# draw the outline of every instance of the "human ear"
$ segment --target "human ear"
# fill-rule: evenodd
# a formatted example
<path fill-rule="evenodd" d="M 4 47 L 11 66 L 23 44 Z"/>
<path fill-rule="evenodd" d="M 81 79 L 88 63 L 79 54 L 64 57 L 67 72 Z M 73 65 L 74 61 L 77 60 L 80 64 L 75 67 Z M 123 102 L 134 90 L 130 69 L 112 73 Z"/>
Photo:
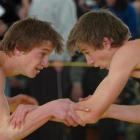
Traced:
<path fill-rule="evenodd" d="M 18 46 L 16 44 L 15 50 L 14 48 L 13 54 L 19 56 L 24 54 L 24 51 L 20 50 Z"/>
<path fill-rule="evenodd" d="M 103 47 L 107 49 L 110 49 L 111 48 L 112 40 L 112 39 L 107 38 L 109 37 L 104 37 L 103 40 Z"/>

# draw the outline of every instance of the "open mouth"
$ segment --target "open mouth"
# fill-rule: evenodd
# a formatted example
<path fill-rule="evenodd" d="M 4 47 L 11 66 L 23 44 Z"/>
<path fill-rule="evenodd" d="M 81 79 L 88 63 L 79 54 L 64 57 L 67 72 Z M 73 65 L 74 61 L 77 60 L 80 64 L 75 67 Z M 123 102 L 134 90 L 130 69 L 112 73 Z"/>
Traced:
<path fill-rule="evenodd" d="M 94 64 L 95 69 L 96 68 L 99 68 L 101 66 L 97 65 Z"/>
<path fill-rule="evenodd" d="M 36 72 L 39 73 L 41 73 L 39 72 L 43 69 L 41 68 L 35 68 Z"/>

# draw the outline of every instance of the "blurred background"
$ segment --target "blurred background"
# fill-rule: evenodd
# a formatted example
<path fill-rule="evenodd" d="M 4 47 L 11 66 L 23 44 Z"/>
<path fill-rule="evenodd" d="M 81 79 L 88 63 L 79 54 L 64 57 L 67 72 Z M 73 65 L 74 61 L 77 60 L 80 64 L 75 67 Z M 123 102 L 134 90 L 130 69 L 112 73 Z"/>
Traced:
<path fill-rule="evenodd" d="M 99 10 L 102 8 L 108 9 L 121 19 L 125 23 L 127 24 L 132 34 L 132 39 L 140 38 L 140 0 L 0 0 L 0 39 L 2 39 L 4 34 L 9 27 L 16 21 L 30 16 L 35 17 L 39 19 L 51 22 L 53 27 L 63 36 L 65 42 L 67 41 L 67 37 L 69 32 L 73 26 L 80 16 L 90 10 Z M 87 66 L 83 55 L 77 52 L 72 56 L 67 52 L 66 46 L 64 46 L 64 52 L 62 55 L 58 55 L 53 52 L 49 58 L 50 64 L 48 68 L 41 71 L 39 75 L 35 78 L 31 79 L 21 76 L 16 77 L 7 79 L 6 90 L 7 96 L 13 96 L 17 95 L 21 93 L 35 97 L 39 103 L 41 105 L 52 100 L 60 98 L 69 98 L 75 102 L 77 102 L 79 98 L 87 96 L 94 93 L 94 91 L 98 85 L 108 72 L 108 71 L 95 68 Z M 140 125 L 132 124 L 115 120 L 109 119 L 105 119 L 100 121 L 96 124 L 91 125 L 87 125 L 84 127 L 68 127 L 63 124 L 54 122 L 49 122 L 45 125 L 26 138 L 24 140 L 140 140 Z M 140 85 L 138 80 L 134 79 L 129 79 L 128 83 L 123 91 L 121 95 L 116 101 L 116 103 L 129 105 L 134 104 L 140 104 Z"/>

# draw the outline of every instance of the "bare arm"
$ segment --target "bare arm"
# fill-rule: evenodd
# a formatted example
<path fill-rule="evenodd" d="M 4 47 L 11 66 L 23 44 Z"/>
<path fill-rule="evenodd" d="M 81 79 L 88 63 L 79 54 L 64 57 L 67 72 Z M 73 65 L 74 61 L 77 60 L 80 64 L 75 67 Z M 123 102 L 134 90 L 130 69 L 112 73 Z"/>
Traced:
<path fill-rule="evenodd" d="M 90 99 L 77 103 L 76 108 L 77 110 L 82 110 L 82 108 L 87 108 L 91 110 L 89 113 L 87 113 L 79 111 L 77 112 L 81 118 L 86 122 L 84 123 L 96 123 L 101 117 L 108 108 L 114 101 L 117 97 L 121 91 L 124 85 L 122 85 L 121 83 L 120 88 L 116 88 L 119 87 L 115 84 L 117 83 L 117 81 L 111 82 L 109 76 L 107 76 L 101 83 L 96 90 L 94 94 L 95 95 L 92 95 Z M 118 80 L 118 86 L 120 83 L 118 78 Z M 117 87 L 114 87 L 114 83 L 116 86 Z M 77 108 L 78 105 L 78 109 Z"/>
<path fill-rule="evenodd" d="M 8 135 L 10 139 L 8 140 L 16 140 L 21 139 L 32 133 L 33 131 L 37 129 L 44 124 L 49 120 L 50 120 L 52 116 L 51 114 L 51 110 L 49 108 L 49 104 L 45 104 L 45 105 L 38 107 L 39 108 L 32 111 L 29 113 L 28 114 L 26 117 L 25 122 L 21 128 L 19 130 L 18 128 L 14 129 L 13 129 L 11 125 L 10 127 L 10 123 L 8 124 L 7 129 L 7 135 Z"/>
<path fill-rule="evenodd" d="M 18 105 L 23 104 L 38 105 L 38 103 L 36 99 L 30 96 L 23 94 L 18 94 L 17 96 L 11 97 L 7 97 L 7 100 L 10 108 L 10 112 L 14 112 L 18 106 Z"/>
<path fill-rule="evenodd" d="M 66 99 L 61 99 L 52 101 L 41 106 L 28 113 L 25 119 L 25 122 L 19 130 L 18 128 L 14 129 L 13 130 L 12 125 L 10 125 L 10 111 L 8 103 L 6 98 L 4 94 L 5 78 L 5 76 L 2 70 L 0 70 L 0 113 L 1 111 L 0 120 L 0 136 L 1 140 L 18 140 L 23 138 L 30 134 L 35 130 L 45 123 L 49 120 L 52 119 L 56 121 L 63 122 L 67 124 L 67 122 L 70 124 L 74 124 L 73 121 L 76 122 L 77 119 L 79 119 L 78 116 L 75 115 L 73 109 L 72 111 L 71 105 L 73 104 L 70 100 Z M 68 110 L 71 110 L 71 112 L 68 112 Z"/>
<path fill-rule="evenodd" d="M 35 110 L 34 110 L 27 115 L 25 123 L 22 127 L 21 129 L 13 129 L 10 125 L 10 111 L 7 100 L 4 94 L 4 86 L 5 82 L 4 80 L 5 76 L 3 72 L 1 70 L 0 73 L 0 113 L 1 111 L 0 120 L 0 136 L 2 140 L 16 140 L 22 138 L 23 138 L 39 127 L 44 123 L 48 121 L 50 119 L 51 115 L 50 115 L 51 113 L 49 109 L 49 104 L 46 104 L 42 106 Z"/>
<path fill-rule="evenodd" d="M 29 134 L 33 131 L 40 127 L 41 125 L 45 123 L 51 118 L 53 113 L 52 113 L 50 109 L 52 106 L 53 105 L 47 104 L 46 104 L 42 106 L 38 107 L 38 109 L 34 110 L 27 115 L 25 123 L 22 127 L 21 129 L 13 129 L 10 125 L 10 111 L 7 99 L 5 95 L 4 94 L 5 80 L 5 76 L 2 70 L 0 70 L 0 113 L 1 111 L 0 120 L 0 135 L 1 139 L 3 136 L 3 140 L 16 140 L 22 138 L 23 138 Z"/>
<path fill-rule="evenodd" d="M 114 57 L 112 61 L 110 66 L 109 73 L 107 76 L 100 84 L 97 88 L 94 94 L 95 95 L 92 95 L 90 99 L 82 102 L 79 102 L 76 106 L 77 110 L 82 110 L 83 107 L 88 108 L 92 111 L 90 113 L 78 112 L 81 117 L 85 122 L 86 123 L 94 123 L 98 121 L 104 113 L 115 100 L 121 92 L 124 87 L 126 84 L 134 68 L 137 64 L 137 56 L 133 56 L 135 55 L 130 53 L 132 52 L 130 50 L 127 52 L 123 52 L 116 55 Z M 124 58 L 124 54 L 126 55 Z"/>
<path fill-rule="evenodd" d="M 0 136 L 6 137 L 3 139 L 5 140 L 18 140 L 24 138 L 49 120 L 53 120 L 67 124 L 67 123 L 72 125 L 74 126 L 77 120 L 75 114 L 74 116 L 74 111 L 71 111 L 71 114 L 68 114 L 68 109 L 69 111 L 72 104 L 72 103 L 70 100 L 66 99 L 58 99 L 60 100 L 55 100 L 45 104 L 39 107 L 28 113 L 25 119 L 25 122 L 20 129 L 17 128 L 13 129 L 11 124 L 10 126 L 10 122 L 11 121 L 7 120 L 4 122 L 2 122 L 0 129 Z M 79 120 L 78 116 L 77 117 Z M 8 119 L 8 116 L 7 117 Z M 74 120 L 76 121 L 73 121 Z"/>
<path fill-rule="evenodd" d="M 102 118 L 110 118 L 117 119 L 123 121 L 125 121 L 133 123 L 140 123 L 140 105 L 119 105 L 113 104 L 113 106 L 112 104 L 103 116 Z"/>

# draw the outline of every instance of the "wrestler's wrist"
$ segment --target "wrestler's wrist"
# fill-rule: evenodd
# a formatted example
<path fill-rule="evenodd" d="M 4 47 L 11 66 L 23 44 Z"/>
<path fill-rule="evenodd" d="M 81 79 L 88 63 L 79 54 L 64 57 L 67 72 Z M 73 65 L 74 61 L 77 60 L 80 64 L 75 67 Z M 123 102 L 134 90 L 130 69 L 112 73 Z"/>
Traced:
<path fill-rule="evenodd" d="M 107 111 L 103 114 L 102 118 L 112 118 L 115 113 L 115 105 L 112 104 L 108 109 L 109 110 L 105 110 Z"/>
<path fill-rule="evenodd" d="M 41 115 L 42 113 L 42 117 L 45 116 L 43 117 L 47 118 L 47 120 L 51 120 L 52 118 L 52 107 L 50 103 L 46 103 L 46 104 L 39 106 L 38 108 L 40 111 Z M 39 109 L 39 108 L 40 108 L 41 109 Z"/>
<path fill-rule="evenodd" d="M 47 112 L 49 119 L 49 120 L 53 120 L 55 118 L 55 114 L 56 110 L 55 111 L 57 104 L 55 103 L 55 99 L 54 101 L 51 101 L 46 104 L 47 106 Z"/>

